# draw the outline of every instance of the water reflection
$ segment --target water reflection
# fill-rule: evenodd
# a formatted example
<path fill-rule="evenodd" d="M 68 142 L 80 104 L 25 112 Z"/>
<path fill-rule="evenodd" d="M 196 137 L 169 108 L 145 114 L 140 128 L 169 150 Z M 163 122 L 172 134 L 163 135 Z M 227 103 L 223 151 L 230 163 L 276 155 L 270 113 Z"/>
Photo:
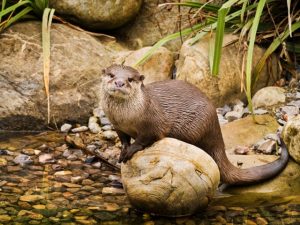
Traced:
<path fill-rule="evenodd" d="M 181 218 L 169 218 L 157 217 L 136 211 L 130 207 L 123 190 L 113 184 L 120 182 L 120 175 L 102 163 L 86 160 L 87 156 L 79 149 L 72 149 L 65 145 L 64 135 L 54 132 L 45 132 L 41 134 L 0 133 L 0 147 L 2 151 L 0 155 L 0 224 L 113 224 L 182 224 L 186 225 L 211 224 L 300 224 L 300 195 L 291 196 L 264 194 L 230 195 L 218 194 L 208 209 L 193 216 Z M 29 159 L 25 157 L 19 157 L 23 162 L 17 161 L 16 157 L 22 154 L 29 156 Z M 299 193 L 299 190 L 294 193 Z"/>

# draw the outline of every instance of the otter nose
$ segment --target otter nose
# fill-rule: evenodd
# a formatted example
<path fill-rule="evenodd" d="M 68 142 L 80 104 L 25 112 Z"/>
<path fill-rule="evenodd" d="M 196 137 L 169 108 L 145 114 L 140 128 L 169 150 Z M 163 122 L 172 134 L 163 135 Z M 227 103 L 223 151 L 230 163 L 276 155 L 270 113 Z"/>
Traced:
<path fill-rule="evenodd" d="M 117 87 L 119 88 L 125 85 L 125 83 L 123 81 L 119 80 L 115 81 L 116 88 Z"/>

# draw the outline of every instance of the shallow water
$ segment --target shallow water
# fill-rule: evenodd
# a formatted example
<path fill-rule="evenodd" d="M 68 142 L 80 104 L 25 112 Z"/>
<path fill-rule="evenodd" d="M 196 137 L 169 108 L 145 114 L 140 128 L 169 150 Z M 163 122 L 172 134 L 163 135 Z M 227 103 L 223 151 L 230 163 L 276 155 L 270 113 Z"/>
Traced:
<path fill-rule="evenodd" d="M 155 217 L 145 213 L 138 212 L 131 208 L 123 191 L 118 186 L 119 173 L 108 168 L 103 163 L 100 168 L 99 163 L 92 164 L 81 158 L 80 150 L 72 149 L 74 156 L 67 158 L 65 153 L 66 149 L 64 135 L 56 132 L 46 132 L 39 134 L 12 133 L 2 132 L 0 138 L 0 224 L 145 224 L 149 225 L 158 224 L 183 224 L 187 225 L 214 224 L 300 224 L 300 192 L 295 190 L 295 196 L 285 196 L 284 193 L 279 194 L 254 194 L 235 195 L 217 194 L 208 208 L 190 217 L 176 218 Z M 13 162 L 14 158 L 21 153 L 30 155 L 32 162 L 22 166 Z M 40 154 L 51 154 L 54 158 L 44 163 L 39 162 Z"/>

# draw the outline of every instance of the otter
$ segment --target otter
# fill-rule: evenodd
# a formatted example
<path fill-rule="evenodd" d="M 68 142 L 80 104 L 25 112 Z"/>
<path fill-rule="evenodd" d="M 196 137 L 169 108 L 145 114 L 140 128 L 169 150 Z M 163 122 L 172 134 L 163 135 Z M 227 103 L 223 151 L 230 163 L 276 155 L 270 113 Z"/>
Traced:
<path fill-rule="evenodd" d="M 176 80 L 161 81 L 152 83 L 147 85 L 143 84 L 144 76 L 140 74 L 137 70 L 131 67 L 122 65 L 113 65 L 103 70 L 102 84 L 101 85 L 102 107 L 105 113 L 113 125 L 120 139 L 122 146 L 119 162 L 126 162 L 137 152 L 165 137 L 172 137 L 199 147 L 208 153 L 215 161 L 219 168 L 222 182 L 231 185 L 241 185 L 259 182 L 273 177 L 282 171 L 288 162 L 289 156 L 284 142 L 281 139 L 282 150 L 280 158 L 268 164 L 247 169 L 240 169 L 231 164 L 226 155 L 225 151 L 225 147 L 215 107 L 205 95 L 196 87 L 184 81 Z M 131 145 L 131 138 L 136 139 Z"/>

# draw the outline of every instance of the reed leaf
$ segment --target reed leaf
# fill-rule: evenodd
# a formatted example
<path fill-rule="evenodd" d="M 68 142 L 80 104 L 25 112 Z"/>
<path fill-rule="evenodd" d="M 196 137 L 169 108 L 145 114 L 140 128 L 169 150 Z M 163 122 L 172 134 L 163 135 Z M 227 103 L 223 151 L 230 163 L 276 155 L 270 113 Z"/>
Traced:
<path fill-rule="evenodd" d="M 2 29 L 4 29 L 11 25 L 13 23 L 22 18 L 31 11 L 32 11 L 32 8 L 28 6 L 28 7 L 25 8 L 21 11 L 15 15 L 13 16 L 8 20 L 7 21 L 4 25 Z"/>
<path fill-rule="evenodd" d="M 252 67 L 253 53 L 256 36 L 257 31 L 262 13 L 266 2 L 266 0 L 260 0 L 258 3 L 256 10 L 255 16 L 253 22 L 250 32 L 250 37 L 247 54 L 246 63 L 246 94 L 248 102 L 248 106 L 249 110 L 252 114 L 252 115 L 254 119 L 253 107 L 252 102 L 251 89 L 252 71 Z"/>
<path fill-rule="evenodd" d="M 191 28 L 189 28 L 185 29 L 180 32 L 175 33 L 167 36 L 159 41 L 155 44 L 133 65 L 135 67 L 143 63 L 148 60 L 155 51 L 166 43 L 170 41 L 180 37 L 181 36 L 185 36 L 190 34 L 191 33 L 200 29 L 205 25 L 202 24 L 199 24 L 195 25 Z"/>
<path fill-rule="evenodd" d="M 25 1 L 21 1 L 5 9 L 2 9 L 0 12 L 0 17 L 2 17 L 9 13 L 13 12 L 14 11 L 19 8 L 19 7 L 24 5 L 29 4 L 32 2 L 28 0 L 23 0 Z"/>
<path fill-rule="evenodd" d="M 6 5 L 6 0 L 2 0 L 1 9 L 0 13 L 3 11 Z M 2 17 L 0 14 L 0 24 L 2 20 Z"/>
<path fill-rule="evenodd" d="M 266 63 L 267 58 L 271 55 L 290 34 L 290 30 L 288 29 L 287 29 L 282 33 L 281 33 L 279 37 L 278 37 L 272 42 L 258 62 L 255 68 L 254 67 L 254 72 L 253 74 L 255 82 L 257 82 L 259 75 L 261 71 Z M 299 29 L 300 29 L 300 21 L 298 21 L 291 25 L 291 31 L 293 32 Z"/>
<path fill-rule="evenodd" d="M 51 112 L 50 107 L 50 99 L 49 84 L 50 64 L 50 29 L 55 9 L 46 8 L 44 11 L 43 15 L 42 24 L 42 44 L 43 52 L 44 72 L 44 82 L 45 90 L 47 98 L 47 111 L 48 125 L 50 122 L 50 116 Z"/>

